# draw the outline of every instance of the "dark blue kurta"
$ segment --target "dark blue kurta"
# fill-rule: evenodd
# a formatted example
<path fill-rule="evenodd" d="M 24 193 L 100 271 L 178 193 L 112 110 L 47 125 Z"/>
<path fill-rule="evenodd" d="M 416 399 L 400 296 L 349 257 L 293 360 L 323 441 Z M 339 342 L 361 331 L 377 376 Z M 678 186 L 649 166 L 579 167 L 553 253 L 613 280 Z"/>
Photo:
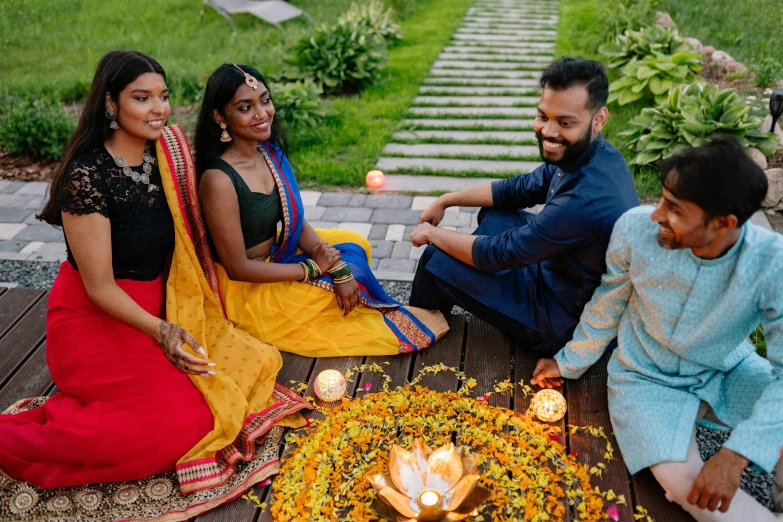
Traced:
<path fill-rule="evenodd" d="M 545 163 L 529 174 L 494 182 L 492 186 L 494 211 L 485 212 L 475 235 L 479 235 L 473 246 L 474 269 L 439 250 L 427 261 L 426 270 L 504 316 L 542 334 L 542 338 L 557 340 L 557 350 L 568 341 L 583 309 L 597 287 L 606 268 L 605 255 L 614 224 L 625 211 L 639 204 L 631 173 L 622 155 L 599 135 L 576 161 L 562 166 Z M 534 215 L 519 210 L 545 203 L 541 212 Z"/>

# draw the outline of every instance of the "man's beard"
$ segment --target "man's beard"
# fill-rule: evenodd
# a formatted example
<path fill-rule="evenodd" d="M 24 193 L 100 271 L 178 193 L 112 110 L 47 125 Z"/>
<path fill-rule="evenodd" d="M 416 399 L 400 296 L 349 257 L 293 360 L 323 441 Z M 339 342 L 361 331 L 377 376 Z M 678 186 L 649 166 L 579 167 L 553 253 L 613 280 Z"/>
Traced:
<path fill-rule="evenodd" d="M 665 239 L 659 234 L 657 238 L 658 244 L 665 249 L 671 249 L 669 250 L 680 249 L 684 247 L 676 238 L 670 239 Z"/>
<path fill-rule="evenodd" d="M 558 139 L 547 138 L 547 141 L 563 144 L 565 149 L 561 159 L 557 161 L 550 161 L 545 155 L 543 144 L 544 137 L 539 131 L 535 134 L 538 142 L 539 150 L 542 159 L 548 163 L 556 165 L 561 165 L 578 159 L 591 143 L 592 139 L 592 123 L 582 138 L 572 143 L 570 143 L 562 138 Z"/>

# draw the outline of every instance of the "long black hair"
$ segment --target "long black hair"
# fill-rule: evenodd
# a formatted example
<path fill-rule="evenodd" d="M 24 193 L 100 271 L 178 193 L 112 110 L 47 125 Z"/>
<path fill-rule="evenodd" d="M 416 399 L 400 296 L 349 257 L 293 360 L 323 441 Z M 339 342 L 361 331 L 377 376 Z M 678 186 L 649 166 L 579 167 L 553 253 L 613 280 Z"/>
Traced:
<path fill-rule="evenodd" d="M 213 110 L 217 109 L 218 113 L 225 114 L 225 107 L 233 98 L 239 87 L 245 83 L 245 77 L 237 67 L 254 77 L 269 90 L 269 85 L 258 71 L 253 67 L 243 64 L 234 65 L 227 63 L 217 68 L 208 79 L 201 108 L 198 119 L 194 138 L 195 148 L 197 177 L 200 178 L 201 174 L 206 170 L 213 159 L 224 153 L 230 144 L 221 142 L 222 129 L 215 121 L 213 117 Z M 273 118 L 270 141 L 285 152 L 287 148 L 287 136 L 284 128 L 279 118 Z M 274 98 L 270 89 L 270 97 Z"/>
<path fill-rule="evenodd" d="M 117 105 L 119 112 L 119 95 L 126 87 L 144 73 L 157 73 L 166 78 L 164 70 L 156 60 L 138 51 L 112 51 L 102 57 L 98 64 L 87 100 L 76 127 L 66 147 L 61 161 L 53 172 L 48 199 L 37 218 L 53 225 L 62 226 L 62 218 L 57 203 L 63 188 L 66 169 L 76 156 L 99 147 L 111 136 L 112 131 L 109 127 L 110 120 L 106 117 L 106 93 L 108 92 L 112 99 Z"/>

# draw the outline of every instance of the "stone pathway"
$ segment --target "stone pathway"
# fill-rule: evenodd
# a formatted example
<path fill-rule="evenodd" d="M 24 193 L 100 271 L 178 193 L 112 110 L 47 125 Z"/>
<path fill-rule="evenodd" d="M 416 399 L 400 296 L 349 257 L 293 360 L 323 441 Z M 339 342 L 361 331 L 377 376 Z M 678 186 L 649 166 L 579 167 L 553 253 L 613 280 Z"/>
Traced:
<path fill-rule="evenodd" d="M 384 190 L 421 192 L 452 191 L 486 183 L 494 179 L 529 172 L 541 163 L 532 126 L 538 100 L 537 79 L 541 71 L 554 57 L 558 5 L 556 0 L 478 0 L 470 9 L 448 46 L 443 49 L 403 122 L 404 129 L 394 134 L 392 143 L 387 145 L 376 167 L 387 174 Z"/>

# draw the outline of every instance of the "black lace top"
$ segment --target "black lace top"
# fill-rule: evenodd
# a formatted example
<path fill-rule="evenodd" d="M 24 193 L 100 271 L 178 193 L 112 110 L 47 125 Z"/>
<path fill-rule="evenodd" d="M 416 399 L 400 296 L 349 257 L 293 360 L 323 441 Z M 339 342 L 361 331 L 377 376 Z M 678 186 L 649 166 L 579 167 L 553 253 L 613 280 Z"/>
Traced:
<path fill-rule="evenodd" d="M 77 156 L 66 168 L 63 190 L 58 199 L 59 209 L 70 214 L 80 215 L 98 213 L 108 218 L 111 224 L 112 261 L 115 278 L 146 281 L 153 280 L 164 271 L 166 258 L 174 249 L 174 227 L 173 220 L 164 195 L 157 163 L 153 164 L 150 180 L 159 189 L 149 192 L 148 186 L 124 175 L 108 152 L 102 148 Z M 74 268 L 79 269 L 68 246 L 68 260 Z M 133 171 L 142 173 L 142 166 L 134 166 Z"/>

